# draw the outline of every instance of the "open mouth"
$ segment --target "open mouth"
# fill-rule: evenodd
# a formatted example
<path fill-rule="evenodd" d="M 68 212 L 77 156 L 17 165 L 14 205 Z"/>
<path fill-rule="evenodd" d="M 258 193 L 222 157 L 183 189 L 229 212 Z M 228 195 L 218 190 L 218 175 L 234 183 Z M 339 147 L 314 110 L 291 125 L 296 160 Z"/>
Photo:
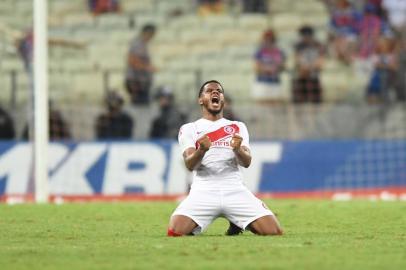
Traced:
<path fill-rule="evenodd" d="M 211 102 L 214 104 L 219 104 L 220 102 L 220 98 L 216 96 L 215 96 L 211 98 Z"/>

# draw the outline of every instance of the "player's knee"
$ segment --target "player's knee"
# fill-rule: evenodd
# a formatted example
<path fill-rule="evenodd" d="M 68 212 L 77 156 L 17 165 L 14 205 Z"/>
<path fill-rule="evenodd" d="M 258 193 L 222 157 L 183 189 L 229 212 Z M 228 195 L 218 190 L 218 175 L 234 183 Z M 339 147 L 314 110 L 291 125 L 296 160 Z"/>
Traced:
<path fill-rule="evenodd" d="M 283 234 L 283 230 L 281 228 L 277 227 L 269 227 L 271 228 L 267 228 L 258 232 L 259 235 L 268 236 L 284 235 Z"/>

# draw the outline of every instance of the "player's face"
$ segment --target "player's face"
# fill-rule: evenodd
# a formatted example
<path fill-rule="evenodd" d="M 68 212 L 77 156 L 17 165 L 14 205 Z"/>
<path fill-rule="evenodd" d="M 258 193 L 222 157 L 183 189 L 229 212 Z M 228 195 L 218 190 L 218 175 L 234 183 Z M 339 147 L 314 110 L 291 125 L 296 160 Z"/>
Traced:
<path fill-rule="evenodd" d="M 220 84 L 214 83 L 209 83 L 205 85 L 205 86 L 199 99 L 199 102 L 209 113 L 214 114 L 218 114 L 223 110 L 224 104 L 224 93 L 222 88 Z"/>

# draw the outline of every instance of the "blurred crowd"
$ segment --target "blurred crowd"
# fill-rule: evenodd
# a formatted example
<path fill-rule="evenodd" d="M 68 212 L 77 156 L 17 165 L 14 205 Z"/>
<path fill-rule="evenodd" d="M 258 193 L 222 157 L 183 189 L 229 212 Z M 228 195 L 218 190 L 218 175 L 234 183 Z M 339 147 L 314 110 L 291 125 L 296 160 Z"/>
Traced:
<path fill-rule="evenodd" d="M 366 101 L 372 104 L 393 101 L 406 101 L 405 75 L 406 71 L 406 1 L 398 0 L 371 0 L 359 1 L 339 0 L 326 0 L 325 3 L 329 11 L 330 17 L 328 41 L 323 44 L 315 38 L 315 29 L 309 25 L 303 25 L 298 31 L 299 40 L 294 47 L 294 68 L 292 76 L 292 87 L 291 91 L 292 101 L 296 103 L 307 102 L 318 103 L 323 101 L 323 88 L 320 81 L 320 74 L 323 69 L 323 60 L 328 57 L 336 59 L 345 65 L 350 66 L 356 64 L 362 67 L 363 72 L 360 76 L 369 77 L 365 92 Z M 278 47 L 276 35 L 271 28 L 264 32 L 261 45 L 255 55 L 257 80 L 253 88 L 253 96 L 260 102 L 274 102 L 282 98 L 280 76 L 285 66 L 285 55 L 282 48 Z"/>
<path fill-rule="evenodd" d="M 294 67 L 289 73 L 291 80 L 290 96 L 293 103 L 323 103 L 323 86 L 320 78 L 326 58 L 333 58 L 348 67 L 355 65 L 361 66 L 368 81 L 365 90 L 365 100 L 371 104 L 406 101 L 406 0 L 320 0 L 325 4 L 330 16 L 328 39 L 323 42 L 317 39 L 316 28 L 311 25 L 302 25 L 297 31 L 297 42 L 293 45 Z M 159 114 L 151 121 L 149 138 L 176 138 L 179 127 L 188 120 L 187 114 L 178 110 L 174 93 L 170 88 L 164 85 L 152 90 L 154 75 L 159 69 L 153 64 L 153 57 L 150 53 L 149 45 L 158 30 L 165 31 L 152 24 L 145 24 L 130 42 L 127 56 L 124 85 L 132 107 L 149 106 L 153 100 L 159 106 Z M 253 54 L 254 70 L 256 77 L 251 90 L 252 98 L 260 104 L 270 105 L 283 102 L 284 98 L 281 76 L 287 70 L 286 61 L 288 56 L 283 48 L 278 45 L 278 39 L 275 29 L 270 28 L 264 30 L 257 49 Z M 136 126 L 135 119 L 124 110 L 125 99 L 118 91 L 108 90 L 104 100 L 104 110 L 94 121 L 94 134 L 97 139 L 131 139 Z M 232 6 L 238 5 L 243 13 L 270 13 L 269 1 L 243 0 L 228 1 L 222 0 L 196 0 L 196 13 L 203 16 L 228 12 Z M 51 103 L 49 124 L 51 139 L 71 139 L 72 135 L 69 124 Z M 26 126 L 21 136 L 16 135 L 12 118 L 4 109 L 0 108 L 0 139 L 11 139 L 17 137 L 29 139 L 29 130 Z M 121 12 L 120 0 L 88 0 L 89 11 L 96 15 L 111 12 Z M 32 60 L 33 34 L 31 30 L 16 44 L 28 72 L 31 72 L 30 64 Z M 235 120 L 239 117 L 233 114 L 231 97 L 227 96 L 225 111 L 225 117 Z M 77 44 L 58 41 L 57 44 L 77 46 Z"/>
<path fill-rule="evenodd" d="M 334 56 L 344 63 L 350 65 L 356 62 L 361 63 L 368 72 L 369 80 L 366 91 L 366 97 L 369 103 L 373 103 L 384 102 L 391 98 L 404 102 L 406 98 L 405 81 L 406 66 L 405 62 L 406 48 L 406 1 L 400 0 L 371 0 L 359 1 L 339 0 L 332 1 L 328 0 L 325 1 L 331 16 L 329 44 L 333 50 Z"/>

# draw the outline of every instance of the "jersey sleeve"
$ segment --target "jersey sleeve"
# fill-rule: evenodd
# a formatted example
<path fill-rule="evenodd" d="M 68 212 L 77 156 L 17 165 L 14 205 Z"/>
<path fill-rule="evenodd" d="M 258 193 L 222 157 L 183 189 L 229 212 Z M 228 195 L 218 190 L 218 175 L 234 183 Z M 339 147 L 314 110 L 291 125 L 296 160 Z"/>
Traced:
<path fill-rule="evenodd" d="M 195 142 L 193 138 L 193 131 L 191 125 L 187 124 L 185 124 L 180 128 L 178 136 L 178 140 L 182 153 L 187 149 L 190 148 L 195 148 Z"/>
<path fill-rule="evenodd" d="M 249 143 L 249 135 L 248 130 L 246 126 L 243 122 L 238 122 L 238 124 L 240 131 L 239 130 L 240 135 L 243 139 L 241 145 L 250 148 Z"/>

